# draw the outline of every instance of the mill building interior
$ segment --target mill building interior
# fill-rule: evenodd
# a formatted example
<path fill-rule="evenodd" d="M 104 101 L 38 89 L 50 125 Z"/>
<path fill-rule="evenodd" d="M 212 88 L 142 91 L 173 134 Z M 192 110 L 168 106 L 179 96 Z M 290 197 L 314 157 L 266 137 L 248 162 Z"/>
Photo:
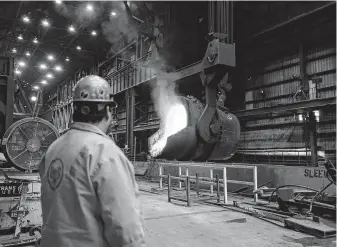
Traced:
<path fill-rule="evenodd" d="M 0 246 L 39 246 L 42 223 L 40 197 L 39 163 L 50 145 L 67 131 L 72 121 L 72 92 L 77 82 L 88 75 L 98 75 L 107 80 L 116 103 L 108 135 L 119 147 L 133 164 L 141 193 L 141 201 L 144 209 L 147 246 L 222 246 L 226 242 L 231 246 L 336 246 L 336 2 L 331 1 L 269 1 L 91 1 L 0 1 L 0 169 Z"/>

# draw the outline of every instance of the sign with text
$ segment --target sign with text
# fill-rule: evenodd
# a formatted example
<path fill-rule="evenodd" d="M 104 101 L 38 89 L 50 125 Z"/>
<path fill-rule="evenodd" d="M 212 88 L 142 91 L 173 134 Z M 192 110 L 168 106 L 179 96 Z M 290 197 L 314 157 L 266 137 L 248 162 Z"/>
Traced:
<path fill-rule="evenodd" d="M 327 176 L 326 171 L 325 169 L 315 168 L 308 168 L 304 170 L 304 176 L 310 178 L 326 178 Z"/>
<path fill-rule="evenodd" d="M 16 197 L 21 195 L 23 184 L 21 183 L 0 183 L 0 197 Z"/>
<path fill-rule="evenodd" d="M 19 218 L 23 218 L 28 215 L 29 211 L 28 212 L 27 208 L 22 208 L 21 210 L 17 210 L 19 209 L 19 204 L 21 203 L 19 203 L 17 204 L 7 212 L 5 213 L 15 221 Z"/>

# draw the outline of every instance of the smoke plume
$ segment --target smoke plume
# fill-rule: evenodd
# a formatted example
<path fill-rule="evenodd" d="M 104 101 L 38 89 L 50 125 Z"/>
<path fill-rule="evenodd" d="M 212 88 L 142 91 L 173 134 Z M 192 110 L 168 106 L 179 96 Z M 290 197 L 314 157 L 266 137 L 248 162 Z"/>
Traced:
<path fill-rule="evenodd" d="M 106 21 L 102 22 L 101 27 L 102 32 L 106 39 L 112 46 L 111 50 L 115 53 L 117 53 L 120 48 L 116 47 L 123 37 L 127 37 L 130 41 L 137 37 L 137 29 L 131 21 L 124 11 L 124 12 L 118 14 L 118 18 L 114 17 L 116 16 L 111 16 L 109 21 Z"/>
<path fill-rule="evenodd" d="M 157 75 L 157 81 L 152 84 L 152 89 L 151 94 L 155 109 L 160 119 L 164 119 L 170 107 L 171 106 L 179 102 L 179 98 L 176 89 L 174 81 L 176 80 L 174 74 L 172 73 L 166 73 L 165 71 L 161 71 L 157 69 L 156 71 Z"/>
<path fill-rule="evenodd" d="M 94 2 L 92 11 L 86 11 L 87 3 L 80 3 L 76 4 L 76 7 L 72 7 L 64 5 L 57 6 L 56 10 L 59 14 L 63 16 L 69 20 L 78 27 L 87 28 L 99 24 L 103 35 L 110 44 L 114 46 L 116 43 L 120 42 L 122 37 L 124 36 L 132 39 L 137 36 L 137 28 L 133 22 L 131 22 L 126 12 L 124 3 L 121 1 L 114 2 Z M 118 50 L 120 48 L 116 47 L 114 48 Z"/>

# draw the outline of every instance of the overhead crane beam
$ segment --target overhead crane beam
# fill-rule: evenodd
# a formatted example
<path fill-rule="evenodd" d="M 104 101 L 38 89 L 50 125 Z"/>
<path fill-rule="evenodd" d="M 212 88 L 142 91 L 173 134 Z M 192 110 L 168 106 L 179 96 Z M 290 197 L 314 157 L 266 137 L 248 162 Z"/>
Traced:
<path fill-rule="evenodd" d="M 322 108 L 327 106 L 336 105 L 336 97 L 328 97 L 330 98 L 325 98 L 310 100 L 306 100 L 279 105 L 249 110 L 243 110 L 235 112 L 233 113 L 240 119 L 247 119 L 247 118 L 251 119 L 258 116 L 272 114 L 277 114 L 281 112 L 287 112 L 285 111 L 296 113 L 302 113 L 309 110 L 313 110 Z"/>

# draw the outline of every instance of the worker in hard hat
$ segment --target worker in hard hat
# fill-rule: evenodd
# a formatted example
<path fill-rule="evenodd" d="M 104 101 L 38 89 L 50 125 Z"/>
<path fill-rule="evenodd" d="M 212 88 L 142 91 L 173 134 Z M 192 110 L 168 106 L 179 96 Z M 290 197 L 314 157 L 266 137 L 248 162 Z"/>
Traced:
<path fill-rule="evenodd" d="M 144 234 L 142 220 L 138 198 L 139 193 L 134 173 L 134 168 L 122 152 L 110 138 L 106 135 L 112 120 L 112 110 L 116 105 L 111 97 L 109 83 L 101 77 L 91 75 L 81 79 L 77 84 L 73 94 L 73 122 L 70 126 L 69 130 L 53 143 L 48 149 L 40 165 L 41 187 L 41 196 L 43 220 L 41 247 L 137 247 L 144 246 Z"/>

